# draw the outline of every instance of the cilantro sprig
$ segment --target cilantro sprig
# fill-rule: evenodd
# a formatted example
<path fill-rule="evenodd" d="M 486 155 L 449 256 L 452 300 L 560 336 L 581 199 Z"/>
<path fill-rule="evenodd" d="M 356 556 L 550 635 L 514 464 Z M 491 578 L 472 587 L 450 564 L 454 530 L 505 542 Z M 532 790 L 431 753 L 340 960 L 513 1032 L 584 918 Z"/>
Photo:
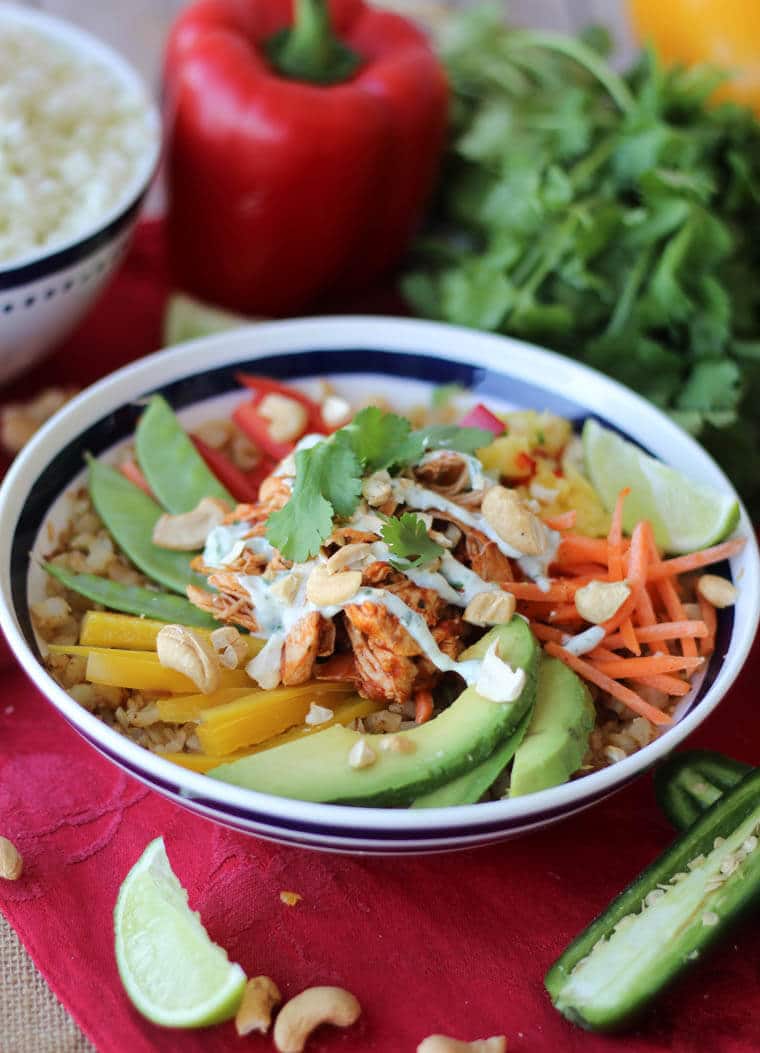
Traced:
<path fill-rule="evenodd" d="M 298 451 L 295 458 L 296 476 L 291 496 L 285 507 L 269 516 L 266 538 L 288 559 L 300 563 L 317 554 L 321 545 L 332 532 L 334 519 L 351 517 L 360 499 L 363 476 L 382 469 L 396 471 L 418 462 L 427 450 L 450 449 L 469 454 L 488 444 L 494 436 L 484 429 L 440 425 L 413 431 L 407 418 L 372 407 L 367 407 L 355 416 L 353 421 L 313 447 Z"/>
<path fill-rule="evenodd" d="M 399 517 L 387 517 L 381 532 L 382 538 L 387 544 L 391 554 L 389 561 L 395 568 L 402 571 L 426 565 L 431 562 L 443 553 L 443 547 L 429 537 L 426 524 L 422 518 L 413 512 L 405 512 Z"/>
<path fill-rule="evenodd" d="M 435 210 L 413 256 L 414 269 L 405 275 L 403 289 L 418 314 L 528 339 L 577 358 L 639 391 L 700 439 L 725 468 L 757 519 L 760 515 L 760 338 L 760 257 L 756 233 L 760 226 L 760 122 L 749 108 L 717 103 L 712 95 L 722 76 L 709 66 L 665 67 L 650 49 L 623 75 L 607 62 L 600 33 L 580 39 L 508 27 L 498 4 L 447 17 L 441 45 L 455 103 L 442 183 Z"/>

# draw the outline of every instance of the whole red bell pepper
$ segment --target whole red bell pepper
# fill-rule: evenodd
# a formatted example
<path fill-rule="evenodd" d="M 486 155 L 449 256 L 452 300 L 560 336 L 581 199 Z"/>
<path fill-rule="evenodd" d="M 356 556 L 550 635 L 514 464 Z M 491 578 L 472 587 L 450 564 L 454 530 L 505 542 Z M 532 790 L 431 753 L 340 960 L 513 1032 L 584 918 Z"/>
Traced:
<path fill-rule="evenodd" d="M 410 243 L 435 181 L 447 129 L 448 89 L 444 71 L 421 30 L 398 15 L 368 8 L 362 0 L 293 0 L 248 0 L 199 0 L 180 14 L 169 37 L 165 63 L 165 101 L 169 194 L 168 223 L 173 270 L 179 283 L 197 296 L 249 314 L 291 314 L 312 305 L 317 299 L 370 287 L 389 271 Z"/>

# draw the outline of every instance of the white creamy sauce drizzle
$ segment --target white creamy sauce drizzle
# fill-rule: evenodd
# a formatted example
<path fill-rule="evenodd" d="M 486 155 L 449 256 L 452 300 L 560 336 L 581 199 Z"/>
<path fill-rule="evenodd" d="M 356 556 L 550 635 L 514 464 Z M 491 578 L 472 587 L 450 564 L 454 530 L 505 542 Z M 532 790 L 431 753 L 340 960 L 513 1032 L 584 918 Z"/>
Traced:
<path fill-rule="evenodd" d="M 283 648 L 288 632 L 313 611 L 331 619 L 342 609 L 367 602 L 382 606 L 397 619 L 438 670 L 460 674 L 469 686 L 477 684 L 484 660 L 454 661 L 439 648 L 424 619 L 393 593 L 381 588 L 363 587 L 350 599 L 340 604 L 319 607 L 307 600 L 305 582 L 318 560 L 312 560 L 276 574 L 268 580 L 260 575 L 238 575 L 238 581 L 247 591 L 259 629 L 255 635 L 268 639 L 266 645 L 247 667 L 249 674 L 265 688 L 277 686 Z M 398 477 L 391 480 L 394 497 L 409 508 L 421 511 L 438 510 L 479 531 L 495 543 L 503 554 L 517 562 L 524 574 L 543 588 L 548 588 L 546 570 L 555 557 L 560 538 L 559 533 L 544 526 L 545 549 L 540 557 L 526 556 L 505 542 L 494 530 L 482 514 L 471 511 L 408 478 Z M 417 587 L 434 590 L 444 601 L 464 609 L 478 593 L 500 590 L 496 583 L 485 581 L 445 550 L 441 555 L 439 569 L 411 568 L 403 572 Z M 214 528 L 207 538 L 203 559 L 208 566 L 222 568 L 241 554 L 242 546 L 271 559 L 275 551 L 265 538 L 242 538 L 250 527 L 247 522 Z M 383 522 L 363 501 L 347 524 L 352 529 L 380 534 Z M 457 453 L 467 463 L 471 489 L 481 489 L 495 482 L 483 470 L 477 458 Z M 297 596 L 289 600 L 273 589 L 281 580 L 295 573 L 300 579 Z M 379 541 L 372 544 L 364 566 L 377 561 L 387 562 L 390 554 L 386 543 Z M 291 486 L 294 467 L 291 455 L 274 472 Z M 309 449 L 325 438 L 319 435 L 307 435 L 296 445 L 296 450 Z M 430 452 L 423 459 L 423 464 L 451 451 Z"/>
<path fill-rule="evenodd" d="M 229 525 L 224 525 L 213 528 L 208 534 L 203 554 L 203 562 L 209 567 L 221 569 L 238 557 L 247 549 L 270 560 L 274 557 L 275 551 L 265 537 L 243 538 L 251 528 L 250 523 L 242 522 Z"/>
<path fill-rule="evenodd" d="M 469 485 L 471 490 L 480 490 L 496 484 L 497 479 L 485 471 L 481 463 L 477 457 L 462 452 L 456 451 L 456 456 L 465 463 L 468 469 Z M 450 456 L 453 451 L 442 449 L 427 452 L 419 463 L 424 465 L 446 456 Z"/>
<path fill-rule="evenodd" d="M 516 561 L 525 575 L 535 581 L 545 592 L 548 588 L 547 572 L 548 567 L 555 558 L 560 539 L 559 533 L 541 524 L 544 536 L 544 550 L 540 556 L 528 556 L 521 553 L 503 540 L 481 513 L 471 511 L 433 491 L 421 486 L 411 479 L 397 478 L 392 480 L 393 493 L 397 500 L 412 508 L 422 511 L 434 509 L 444 512 L 468 526 L 479 531 L 495 543 L 504 555 Z"/>
<path fill-rule="evenodd" d="M 580 656 L 594 650 L 601 642 L 604 638 L 605 634 L 605 629 L 601 626 L 593 626 L 574 636 L 564 636 L 562 644 L 563 648 L 576 656 Z"/>

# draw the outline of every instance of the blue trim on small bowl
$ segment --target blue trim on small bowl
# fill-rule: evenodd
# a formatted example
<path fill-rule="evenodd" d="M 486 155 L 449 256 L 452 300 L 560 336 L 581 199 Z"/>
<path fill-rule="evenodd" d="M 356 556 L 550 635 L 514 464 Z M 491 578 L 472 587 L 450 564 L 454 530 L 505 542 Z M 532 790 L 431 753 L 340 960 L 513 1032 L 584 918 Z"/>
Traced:
<path fill-rule="evenodd" d="M 25 264 L 0 270 L 0 292 L 5 292 L 42 279 L 73 266 L 85 259 L 105 246 L 134 221 L 147 191 L 147 185 L 109 224 L 81 240 Z M 62 287 L 60 291 L 69 291 Z"/>

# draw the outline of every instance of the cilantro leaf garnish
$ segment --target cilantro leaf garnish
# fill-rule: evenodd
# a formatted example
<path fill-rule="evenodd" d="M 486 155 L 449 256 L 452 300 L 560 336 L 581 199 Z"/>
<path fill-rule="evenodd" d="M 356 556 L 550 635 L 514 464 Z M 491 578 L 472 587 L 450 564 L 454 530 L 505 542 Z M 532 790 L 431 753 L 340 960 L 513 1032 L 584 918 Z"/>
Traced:
<path fill-rule="evenodd" d="M 296 453 L 296 476 L 291 497 L 284 507 L 269 516 L 266 535 L 270 543 L 280 551 L 285 558 L 298 562 L 302 562 L 317 554 L 322 543 L 332 532 L 334 515 L 350 516 L 355 509 L 361 492 L 361 467 L 351 450 L 338 444 L 325 441 Z"/>
<path fill-rule="evenodd" d="M 407 443 L 411 430 L 411 425 L 408 419 L 392 413 L 387 413 L 374 406 L 369 406 L 359 412 L 351 423 L 340 429 L 335 436 L 337 442 L 351 449 L 367 473 L 387 468 L 397 462 L 402 455 Z"/>
<path fill-rule="evenodd" d="M 443 548 L 429 537 L 425 522 L 415 513 L 407 512 L 399 517 L 390 517 L 385 521 L 381 533 L 382 538 L 388 546 L 391 553 L 389 561 L 396 569 L 401 570 L 422 566 L 431 562 L 443 553 Z"/>
<path fill-rule="evenodd" d="M 493 437 L 490 432 L 480 429 L 438 425 L 412 432 L 409 419 L 369 406 L 358 413 L 352 422 L 317 444 L 296 453 L 296 477 L 291 496 L 286 505 L 269 516 L 266 537 L 286 558 L 300 563 L 317 554 L 321 545 L 332 532 L 334 517 L 349 518 L 359 503 L 363 475 L 387 468 L 397 470 L 419 462 L 426 450 L 446 448 L 469 453 L 489 443 Z"/>

